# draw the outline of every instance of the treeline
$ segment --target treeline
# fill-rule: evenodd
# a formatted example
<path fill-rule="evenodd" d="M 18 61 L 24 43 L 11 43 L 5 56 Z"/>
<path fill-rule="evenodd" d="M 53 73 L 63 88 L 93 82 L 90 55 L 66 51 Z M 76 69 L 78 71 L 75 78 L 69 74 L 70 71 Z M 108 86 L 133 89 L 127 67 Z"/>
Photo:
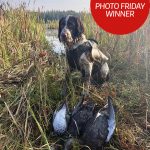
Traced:
<path fill-rule="evenodd" d="M 51 10 L 53 11 L 49 11 L 41 12 L 41 17 L 45 22 L 49 21 L 58 20 L 64 16 L 71 15 L 78 16 L 76 17 L 81 16 L 81 12 L 76 12 L 71 10 L 67 11 L 59 11 Z"/>

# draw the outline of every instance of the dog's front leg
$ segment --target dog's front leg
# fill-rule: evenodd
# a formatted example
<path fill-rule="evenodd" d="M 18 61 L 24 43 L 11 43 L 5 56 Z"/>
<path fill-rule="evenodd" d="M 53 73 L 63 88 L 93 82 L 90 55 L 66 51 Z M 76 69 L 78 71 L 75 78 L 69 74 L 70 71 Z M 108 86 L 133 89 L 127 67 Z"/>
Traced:
<path fill-rule="evenodd" d="M 87 92 L 88 92 L 88 91 L 90 87 L 91 79 L 91 75 L 93 66 L 93 62 L 90 62 L 87 57 L 85 53 L 83 53 L 80 59 L 80 64 L 82 76 L 83 82 L 84 87 Z"/>
<path fill-rule="evenodd" d="M 86 89 L 89 89 L 91 82 L 91 75 L 93 64 L 94 63 L 87 63 L 89 64 L 84 64 L 82 70 L 82 75 L 84 86 Z"/>

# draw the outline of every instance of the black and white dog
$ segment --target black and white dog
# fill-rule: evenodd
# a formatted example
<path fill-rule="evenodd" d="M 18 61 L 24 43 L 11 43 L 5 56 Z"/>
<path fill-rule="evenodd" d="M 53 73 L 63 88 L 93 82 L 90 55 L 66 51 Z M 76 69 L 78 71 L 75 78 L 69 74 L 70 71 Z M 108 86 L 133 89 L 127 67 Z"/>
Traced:
<path fill-rule="evenodd" d="M 102 84 L 109 79 L 109 68 L 107 63 L 108 59 L 98 48 L 97 43 L 96 41 L 91 39 L 87 40 L 85 35 L 84 32 L 84 28 L 82 23 L 79 18 L 73 16 L 69 16 L 61 18 L 59 22 L 58 39 L 64 44 L 66 51 L 66 55 L 69 66 L 70 71 L 78 70 L 81 71 L 84 82 L 87 86 L 89 83 Z"/>

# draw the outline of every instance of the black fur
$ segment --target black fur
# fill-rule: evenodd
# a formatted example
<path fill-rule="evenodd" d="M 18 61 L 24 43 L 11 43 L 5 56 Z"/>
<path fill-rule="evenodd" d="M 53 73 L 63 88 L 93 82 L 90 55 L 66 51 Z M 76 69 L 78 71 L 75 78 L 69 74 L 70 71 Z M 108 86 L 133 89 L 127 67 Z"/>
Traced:
<path fill-rule="evenodd" d="M 67 60 L 71 71 L 77 70 L 81 70 L 81 65 L 80 67 L 79 60 L 80 58 L 83 53 L 90 53 L 92 49 L 92 47 L 89 42 L 86 42 L 84 43 L 76 48 L 77 49 L 71 49 L 68 51 L 67 52 Z"/>
<path fill-rule="evenodd" d="M 78 18 L 73 18 L 75 19 L 77 23 L 76 30 L 75 38 L 77 38 L 81 36 L 82 33 L 83 35 L 84 31 L 84 27 L 80 19 Z"/>
<path fill-rule="evenodd" d="M 61 42 L 60 37 L 60 36 L 62 29 L 65 25 L 65 17 L 64 17 L 60 19 L 59 23 L 58 36 L 60 42 Z"/>
<path fill-rule="evenodd" d="M 70 16 L 67 22 L 67 25 L 66 22 L 66 18 L 68 17 L 63 17 L 59 22 L 58 37 L 61 42 L 60 36 L 62 31 L 65 26 L 65 24 L 70 31 L 73 39 L 74 41 L 75 39 L 80 37 L 83 32 L 84 34 L 84 28 L 82 23 L 80 19 L 73 16 Z"/>
<path fill-rule="evenodd" d="M 106 78 L 102 78 L 100 70 L 101 70 L 102 64 L 100 64 L 96 62 L 94 62 L 91 76 L 92 77 L 91 80 L 92 84 L 97 85 L 101 85 L 105 82 L 106 82 L 110 79 L 110 75 L 108 72 L 108 76 L 107 74 Z"/>
<path fill-rule="evenodd" d="M 109 79 L 109 74 L 104 80 L 101 74 L 102 63 L 105 63 L 107 61 L 107 57 L 106 56 L 102 58 L 102 55 L 99 55 L 97 51 L 100 51 L 101 54 L 102 52 L 98 49 L 98 42 L 94 39 L 90 39 L 86 40 L 84 33 L 84 28 L 82 23 L 80 19 L 76 17 L 72 16 L 66 16 L 68 17 L 63 17 L 59 22 L 58 36 L 61 43 L 62 41 L 66 47 L 66 55 L 69 66 L 69 68 L 71 72 L 77 70 L 81 72 L 83 81 L 86 85 L 89 85 L 89 83 L 98 84 L 102 84 Z M 77 45 L 77 47 L 75 46 L 74 45 L 79 42 L 80 43 L 81 42 L 82 44 Z M 93 52 L 94 49 L 97 56 L 92 53 Z M 82 43 L 82 40 L 83 41 L 85 42 Z M 93 67 L 92 65 L 93 63 Z"/>

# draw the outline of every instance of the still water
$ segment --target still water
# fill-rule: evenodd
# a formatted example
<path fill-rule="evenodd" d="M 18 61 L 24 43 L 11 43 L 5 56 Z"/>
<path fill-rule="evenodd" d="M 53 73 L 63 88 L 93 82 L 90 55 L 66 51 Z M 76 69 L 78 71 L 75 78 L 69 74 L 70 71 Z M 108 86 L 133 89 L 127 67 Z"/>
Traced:
<path fill-rule="evenodd" d="M 54 29 L 50 29 L 52 30 L 47 30 L 46 33 L 46 38 L 52 46 L 54 51 L 54 52 L 59 53 L 65 53 L 64 47 L 62 43 L 61 44 L 57 36 L 58 32 L 58 30 Z"/>

